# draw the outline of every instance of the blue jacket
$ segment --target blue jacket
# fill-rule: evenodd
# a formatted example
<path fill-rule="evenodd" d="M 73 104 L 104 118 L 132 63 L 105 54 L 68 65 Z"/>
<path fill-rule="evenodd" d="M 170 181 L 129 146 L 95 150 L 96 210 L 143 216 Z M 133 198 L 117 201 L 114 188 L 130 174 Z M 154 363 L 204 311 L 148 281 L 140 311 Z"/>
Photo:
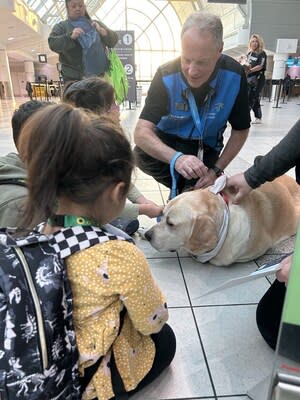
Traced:
<path fill-rule="evenodd" d="M 222 135 L 226 127 L 227 122 L 240 90 L 241 79 L 241 75 L 238 70 L 234 70 L 226 69 L 221 67 L 216 72 L 213 79 L 209 83 L 210 88 L 207 95 L 206 100 L 202 106 L 198 106 L 198 111 L 200 122 L 199 126 L 200 132 L 197 128 L 192 117 L 191 108 L 188 99 L 188 92 L 190 88 L 184 80 L 181 72 L 166 70 L 162 67 L 162 79 L 168 93 L 169 101 L 169 114 L 161 118 L 157 125 L 158 129 L 168 134 L 177 136 L 181 138 L 193 140 L 198 139 L 202 139 L 204 143 L 218 151 L 221 151 Z"/>

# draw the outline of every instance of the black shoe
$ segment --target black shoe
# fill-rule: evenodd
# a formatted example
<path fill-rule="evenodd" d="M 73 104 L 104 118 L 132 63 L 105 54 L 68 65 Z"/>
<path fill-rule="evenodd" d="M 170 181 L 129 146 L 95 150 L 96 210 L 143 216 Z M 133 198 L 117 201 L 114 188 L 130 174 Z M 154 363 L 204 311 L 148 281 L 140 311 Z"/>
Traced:
<path fill-rule="evenodd" d="M 139 223 L 138 219 L 127 219 L 119 217 L 109 223 L 112 225 L 122 230 L 126 233 L 131 236 L 132 235 L 137 231 L 139 227 Z"/>

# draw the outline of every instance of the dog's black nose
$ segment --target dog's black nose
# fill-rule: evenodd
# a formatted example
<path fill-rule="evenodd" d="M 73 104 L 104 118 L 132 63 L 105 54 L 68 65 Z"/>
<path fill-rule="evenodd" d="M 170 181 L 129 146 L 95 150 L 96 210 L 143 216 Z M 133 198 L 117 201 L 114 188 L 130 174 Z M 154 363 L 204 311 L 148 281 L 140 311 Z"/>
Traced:
<path fill-rule="evenodd" d="M 145 235 L 146 240 L 151 241 L 152 235 L 152 229 L 149 229 L 149 230 L 145 232 L 144 237 Z"/>

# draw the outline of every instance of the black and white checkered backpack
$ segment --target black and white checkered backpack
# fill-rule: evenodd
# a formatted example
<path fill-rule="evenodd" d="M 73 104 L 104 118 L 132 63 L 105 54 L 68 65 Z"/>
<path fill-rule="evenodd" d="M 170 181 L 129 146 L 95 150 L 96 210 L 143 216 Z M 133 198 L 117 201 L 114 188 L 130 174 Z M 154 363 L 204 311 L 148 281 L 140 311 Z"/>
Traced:
<path fill-rule="evenodd" d="M 128 240 L 125 234 L 115 235 L 91 226 L 77 226 L 70 228 L 66 228 L 49 237 L 36 231 L 27 236 L 14 239 L 7 230 L 0 229 L 0 400 L 15 400 L 19 399 L 38 400 L 76 400 L 81 398 L 82 389 L 80 385 L 77 363 L 78 355 L 72 319 L 72 296 L 63 259 L 75 252 L 82 250 L 96 244 L 110 240 Z"/>

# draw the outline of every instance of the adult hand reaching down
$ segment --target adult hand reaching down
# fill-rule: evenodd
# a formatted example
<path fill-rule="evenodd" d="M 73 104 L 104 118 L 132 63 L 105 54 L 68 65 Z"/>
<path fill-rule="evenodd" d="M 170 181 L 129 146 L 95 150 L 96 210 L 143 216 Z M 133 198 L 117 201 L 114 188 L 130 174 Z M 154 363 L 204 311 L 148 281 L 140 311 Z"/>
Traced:
<path fill-rule="evenodd" d="M 289 277 L 291 267 L 292 263 L 293 254 L 292 254 L 287 257 L 283 259 L 280 263 L 281 269 L 276 272 L 276 277 L 279 282 L 283 282 L 286 284 L 287 284 Z"/>
<path fill-rule="evenodd" d="M 184 155 L 184 154 L 179 157 L 178 157 L 176 161 L 175 166 L 176 171 L 186 179 L 190 180 L 191 179 L 196 179 L 205 176 L 207 173 L 208 168 L 206 167 L 202 161 L 195 156 L 191 155 Z"/>
<path fill-rule="evenodd" d="M 239 173 L 227 179 L 226 187 L 228 188 L 232 195 L 231 199 L 232 199 L 233 204 L 237 204 L 249 193 L 253 190 L 246 181 L 244 173 Z"/>

